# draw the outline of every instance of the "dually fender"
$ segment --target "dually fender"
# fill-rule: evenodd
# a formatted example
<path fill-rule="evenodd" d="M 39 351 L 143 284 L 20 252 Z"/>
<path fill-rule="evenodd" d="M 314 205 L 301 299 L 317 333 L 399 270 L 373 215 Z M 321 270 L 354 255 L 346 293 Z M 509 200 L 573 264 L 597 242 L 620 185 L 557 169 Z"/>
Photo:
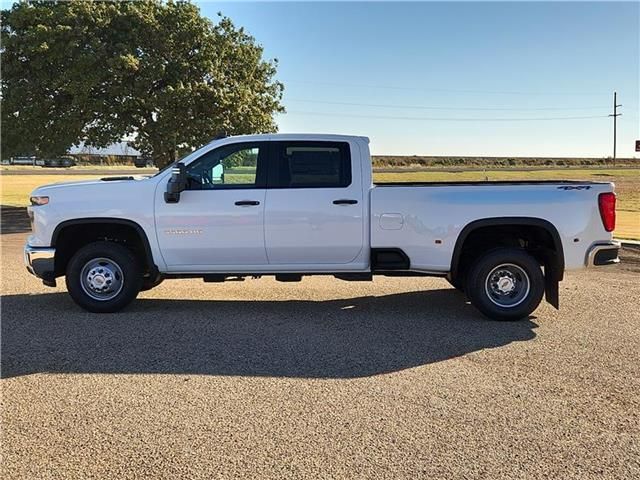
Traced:
<path fill-rule="evenodd" d="M 558 283 L 563 279 L 565 262 L 564 251 L 562 241 L 559 233 L 556 227 L 550 222 L 541 218 L 531 217 L 490 217 L 476 220 L 469 223 L 463 228 L 457 238 L 452 257 L 450 269 L 451 274 L 454 278 L 459 270 L 459 264 L 463 246 L 467 238 L 473 231 L 483 227 L 514 225 L 523 226 L 533 226 L 542 228 L 549 233 L 554 245 L 555 255 L 549 255 L 545 260 L 545 297 L 547 301 L 556 308 L 559 308 L 559 288 Z"/>

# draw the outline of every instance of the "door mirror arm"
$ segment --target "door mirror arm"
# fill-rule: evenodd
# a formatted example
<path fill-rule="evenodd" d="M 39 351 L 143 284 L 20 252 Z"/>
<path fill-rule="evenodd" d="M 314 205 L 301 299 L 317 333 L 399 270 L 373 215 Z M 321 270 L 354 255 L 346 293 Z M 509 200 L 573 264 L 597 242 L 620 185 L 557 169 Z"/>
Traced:
<path fill-rule="evenodd" d="M 166 203 L 178 203 L 180 199 L 180 193 L 187 189 L 187 183 L 186 166 L 180 162 L 175 165 L 172 169 L 172 174 L 167 184 L 166 190 L 164 197 Z"/>

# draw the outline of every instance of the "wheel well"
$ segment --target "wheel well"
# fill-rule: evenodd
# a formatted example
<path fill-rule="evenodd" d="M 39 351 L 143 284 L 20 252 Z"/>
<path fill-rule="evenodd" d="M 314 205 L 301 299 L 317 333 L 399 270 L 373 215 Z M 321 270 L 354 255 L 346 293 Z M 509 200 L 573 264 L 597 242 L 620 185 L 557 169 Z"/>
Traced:
<path fill-rule="evenodd" d="M 451 269 L 451 279 L 463 279 L 465 274 L 476 259 L 485 252 L 498 247 L 515 247 L 524 249 L 534 257 L 545 267 L 545 276 L 551 280 L 558 281 L 562 279 L 564 268 L 564 256 L 561 242 L 556 229 L 549 223 L 543 220 L 531 219 L 524 219 L 513 222 L 501 223 L 495 220 L 491 220 L 474 222 L 463 229 L 456 244 Z"/>
<path fill-rule="evenodd" d="M 55 276 L 65 275 L 67 265 L 72 256 L 81 248 L 86 245 L 98 241 L 108 241 L 120 244 L 132 251 L 136 257 L 141 260 L 143 270 L 146 276 L 158 270 L 153 261 L 148 239 L 140 226 L 133 222 L 121 220 L 82 220 L 64 222 L 55 229 L 51 244 L 56 248 L 55 263 Z"/>

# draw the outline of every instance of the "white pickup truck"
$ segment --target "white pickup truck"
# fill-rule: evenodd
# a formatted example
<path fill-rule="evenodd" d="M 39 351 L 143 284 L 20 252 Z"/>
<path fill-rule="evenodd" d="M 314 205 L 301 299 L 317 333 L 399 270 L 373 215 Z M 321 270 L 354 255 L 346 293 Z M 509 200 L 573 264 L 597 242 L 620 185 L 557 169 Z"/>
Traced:
<path fill-rule="evenodd" d="M 279 281 L 297 282 L 305 275 L 330 275 L 345 281 L 370 281 L 374 275 L 397 276 L 440 276 L 465 293 L 473 305 L 490 318 L 504 320 L 525 318 L 538 307 L 543 295 L 558 308 L 558 284 L 566 270 L 617 263 L 619 244 L 611 239 L 615 221 L 615 196 L 612 183 L 570 181 L 373 184 L 368 138 L 351 136 L 275 134 L 219 138 L 151 177 L 121 177 L 47 185 L 33 191 L 29 211 L 33 231 L 23 251 L 27 269 L 50 286 L 55 286 L 57 277 L 66 276 L 67 290 L 78 305 L 92 312 L 116 312 L 130 303 L 138 294 L 170 278 L 199 277 L 210 283 L 272 274 Z"/>

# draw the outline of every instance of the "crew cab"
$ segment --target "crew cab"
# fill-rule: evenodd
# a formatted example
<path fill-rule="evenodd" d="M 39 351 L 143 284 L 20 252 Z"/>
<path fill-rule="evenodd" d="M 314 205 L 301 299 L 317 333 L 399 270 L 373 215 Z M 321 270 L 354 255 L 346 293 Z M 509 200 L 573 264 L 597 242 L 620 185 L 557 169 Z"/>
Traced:
<path fill-rule="evenodd" d="M 546 293 L 546 300 L 558 308 L 558 284 L 567 270 L 617 263 L 619 244 L 611 238 L 615 223 L 615 196 L 612 183 L 569 181 L 373 184 L 368 138 L 352 136 L 295 134 L 271 134 L 219 138 L 150 177 L 117 177 L 42 186 L 33 191 L 28 210 L 33 226 L 23 254 L 28 271 L 55 287 L 57 278 L 65 275 L 68 292 L 76 303 L 90 312 L 115 312 L 127 306 L 141 290 L 151 289 L 165 279 L 198 277 L 209 283 L 270 275 L 281 281 L 296 282 L 306 275 L 329 275 L 344 281 L 369 281 L 375 276 L 444 276 L 455 287 L 463 291 L 473 305 L 489 318 L 500 320 L 527 318 L 537 307 Z"/>

